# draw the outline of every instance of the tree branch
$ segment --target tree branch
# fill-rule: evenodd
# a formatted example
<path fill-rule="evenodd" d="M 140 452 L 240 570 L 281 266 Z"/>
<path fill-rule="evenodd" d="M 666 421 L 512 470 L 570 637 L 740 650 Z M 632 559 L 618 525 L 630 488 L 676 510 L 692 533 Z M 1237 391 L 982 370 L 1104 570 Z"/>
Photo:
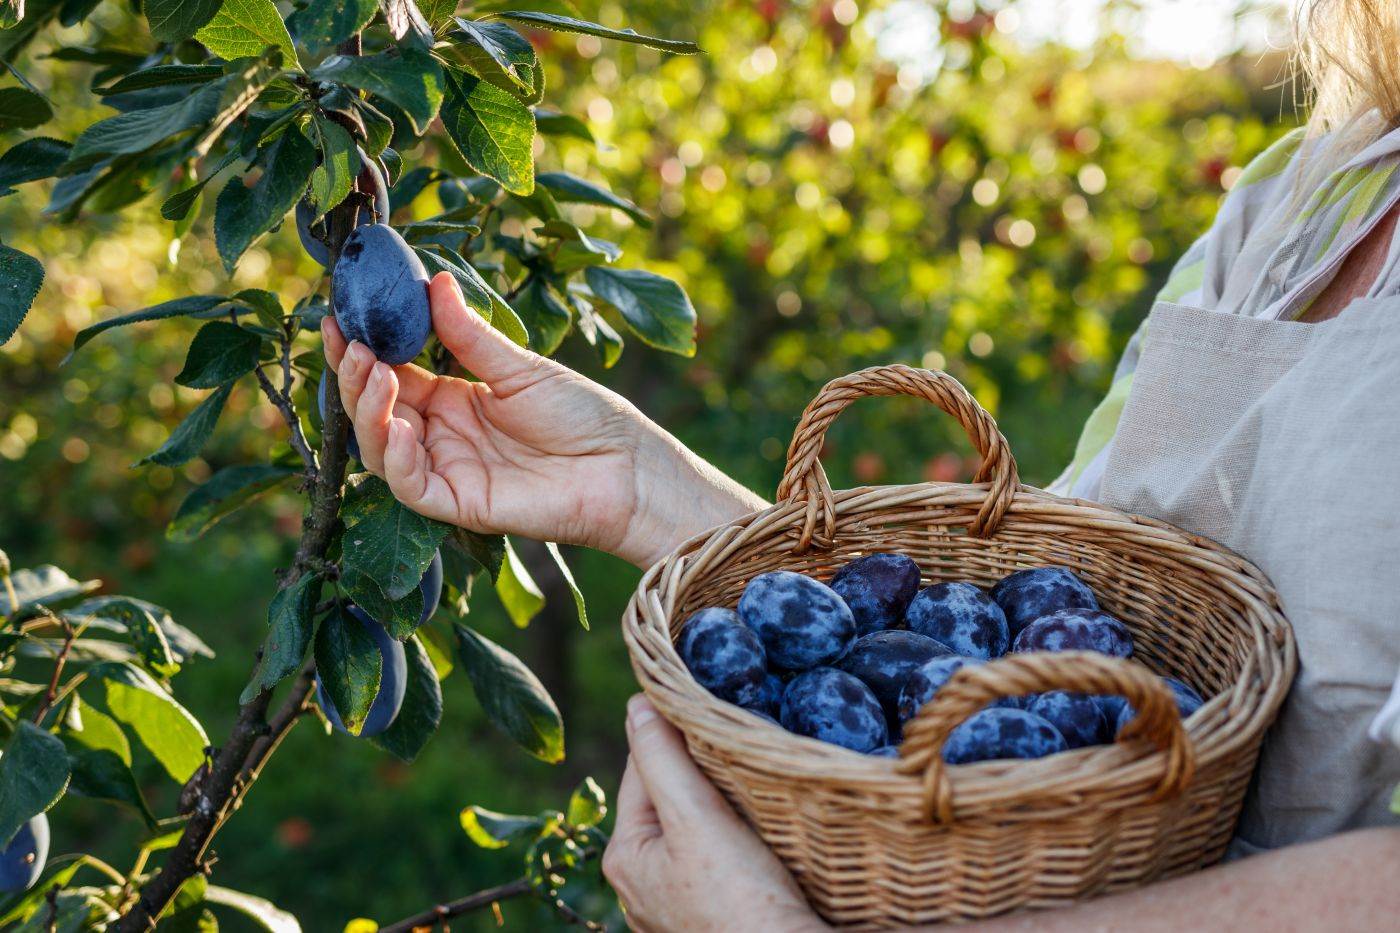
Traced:
<path fill-rule="evenodd" d="M 55 701 L 62 672 L 77 634 L 70 623 L 64 618 L 43 607 L 43 611 L 45 616 L 61 625 L 65 633 L 63 645 L 57 655 L 48 687 L 44 699 L 40 704 L 33 720 L 36 724 L 41 724 Z"/>
<path fill-rule="evenodd" d="M 481 891 L 457 900 L 435 906 L 418 914 L 379 928 L 379 933 L 410 933 L 416 929 L 431 928 L 445 920 L 506 900 L 528 894 L 533 894 L 534 890 L 527 878 L 522 877 L 511 882 Z"/>
<path fill-rule="evenodd" d="M 280 392 L 259 366 L 254 372 L 264 394 L 279 412 L 288 428 L 290 444 L 300 457 L 305 465 L 308 476 L 313 476 L 317 468 L 317 460 L 305 436 L 300 420 L 290 399 L 289 393 L 285 388 Z"/>

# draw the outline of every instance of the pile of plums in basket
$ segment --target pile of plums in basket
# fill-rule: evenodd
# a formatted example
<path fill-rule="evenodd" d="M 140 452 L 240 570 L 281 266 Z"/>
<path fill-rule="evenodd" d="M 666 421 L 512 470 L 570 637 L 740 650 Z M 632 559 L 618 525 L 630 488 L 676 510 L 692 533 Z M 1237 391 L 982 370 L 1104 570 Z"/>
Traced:
<path fill-rule="evenodd" d="M 848 562 L 827 585 L 801 573 L 781 571 L 760 574 L 748 582 L 736 609 L 706 608 L 688 617 L 680 632 L 676 649 L 696 680 L 710 692 L 794 733 L 874 755 L 897 758 L 902 729 L 959 669 L 1016 652 L 1087 650 L 1125 659 L 1133 655 L 1130 630 L 1100 607 L 1092 590 L 1067 567 L 1042 566 L 1011 573 L 987 591 L 971 582 L 942 582 L 920 589 L 920 569 L 909 556 L 879 552 Z M 956 727 L 943 745 L 943 759 L 952 764 L 1007 758 L 1038 758 L 1064 750 L 1110 742 L 1136 713 L 1124 698 L 1055 691 L 997 700 Z M 1164 678 L 1184 719 L 1204 703 L 1197 691 L 1174 678 Z"/>

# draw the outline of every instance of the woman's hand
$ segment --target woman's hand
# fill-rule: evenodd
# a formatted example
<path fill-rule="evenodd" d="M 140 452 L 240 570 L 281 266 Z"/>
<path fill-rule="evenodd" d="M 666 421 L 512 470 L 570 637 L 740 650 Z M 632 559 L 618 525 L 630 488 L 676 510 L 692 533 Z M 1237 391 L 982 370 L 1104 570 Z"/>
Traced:
<path fill-rule="evenodd" d="M 625 399 L 559 364 L 517 346 L 468 307 L 450 273 L 439 273 L 429 285 L 433 325 L 440 342 L 479 382 L 434 374 L 412 365 L 393 367 L 377 362 L 368 348 L 357 342 L 348 346 L 332 317 L 322 323 L 327 359 L 338 374 L 341 398 L 355 431 L 365 468 L 382 477 L 402 503 L 427 516 L 481 532 L 516 533 L 534 538 L 597 547 L 645 567 L 691 535 L 763 506 L 763 501 L 718 472 L 645 417 Z"/>
<path fill-rule="evenodd" d="M 641 694 L 629 701 L 626 728 L 631 753 L 617 797 L 617 823 L 603 858 L 603 871 L 621 898 L 630 927 L 644 931 L 693 931 L 760 930 L 776 933 L 823 930 L 825 926 L 807 905 L 793 878 L 763 842 L 749 829 L 692 761 L 680 735 Z"/>

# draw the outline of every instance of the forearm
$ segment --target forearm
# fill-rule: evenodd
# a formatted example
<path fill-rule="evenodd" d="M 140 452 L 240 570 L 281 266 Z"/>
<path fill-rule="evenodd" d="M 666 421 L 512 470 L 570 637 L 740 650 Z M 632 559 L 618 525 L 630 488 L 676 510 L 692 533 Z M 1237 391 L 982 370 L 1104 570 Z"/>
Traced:
<path fill-rule="evenodd" d="M 1400 887 L 1394 883 L 1395 871 L 1400 862 L 1400 827 L 1350 832 L 1311 843 L 1289 847 L 1144 888 L 1063 909 L 1029 912 L 976 925 L 978 933 L 1073 933 L 1130 929 L 1138 933 L 1157 931 L 1205 930 L 1244 926 L 1253 929 L 1282 931 L 1391 930 L 1400 914 Z"/>
<path fill-rule="evenodd" d="M 686 540 L 706 530 L 767 506 L 767 502 L 691 451 L 670 434 L 652 425 L 637 445 L 635 453 L 635 507 L 617 554 L 639 567 L 648 567 Z"/>

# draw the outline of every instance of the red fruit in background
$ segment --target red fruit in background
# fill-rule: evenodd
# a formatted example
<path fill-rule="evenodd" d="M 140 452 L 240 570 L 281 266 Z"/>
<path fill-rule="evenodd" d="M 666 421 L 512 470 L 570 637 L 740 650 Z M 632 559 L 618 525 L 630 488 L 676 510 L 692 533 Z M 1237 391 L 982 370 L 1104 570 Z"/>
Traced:
<path fill-rule="evenodd" d="M 829 142 L 828 136 L 829 130 L 829 122 L 824 118 L 818 117 L 813 122 L 807 131 L 807 135 L 810 141 L 819 146 L 826 147 Z"/>
<path fill-rule="evenodd" d="M 859 482 L 869 484 L 878 482 L 886 473 L 886 463 L 878 453 L 871 451 L 863 451 L 856 456 L 852 465 L 852 473 Z"/>
<path fill-rule="evenodd" d="M 1039 86 L 1032 94 L 1032 99 L 1038 106 L 1045 107 L 1049 107 L 1054 103 L 1055 97 L 1055 89 L 1054 85 L 1047 82 Z"/>
<path fill-rule="evenodd" d="M 771 247 L 767 242 L 757 241 L 749 244 L 746 251 L 746 257 L 749 264 L 755 267 L 761 267 L 765 265 L 771 253 Z"/>
<path fill-rule="evenodd" d="M 930 127 L 927 133 L 931 154 L 935 156 L 939 154 L 942 150 L 951 140 L 951 135 L 940 128 L 934 127 Z"/>
<path fill-rule="evenodd" d="M 1228 166 L 1228 161 L 1220 157 L 1215 157 L 1201 164 L 1200 169 L 1202 175 L 1212 184 L 1219 184 L 1224 171 Z"/>
<path fill-rule="evenodd" d="M 779 17 L 782 11 L 782 4 L 781 0 L 758 0 L 754 4 L 753 8 L 756 13 L 770 25 L 774 24 Z"/>
<path fill-rule="evenodd" d="M 963 471 L 963 460 L 957 453 L 946 452 L 936 456 L 925 463 L 923 473 L 925 481 L 932 482 L 956 482 Z"/>
<path fill-rule="evenodd" d="M 314 829 L 311 823 L 304 818 L 299 816 L 286 818 L 277 825 L 276 830 L 278 841 L 286 848 L 295 850 L 303 848 L 310 843 L 314 835 Z"/>

